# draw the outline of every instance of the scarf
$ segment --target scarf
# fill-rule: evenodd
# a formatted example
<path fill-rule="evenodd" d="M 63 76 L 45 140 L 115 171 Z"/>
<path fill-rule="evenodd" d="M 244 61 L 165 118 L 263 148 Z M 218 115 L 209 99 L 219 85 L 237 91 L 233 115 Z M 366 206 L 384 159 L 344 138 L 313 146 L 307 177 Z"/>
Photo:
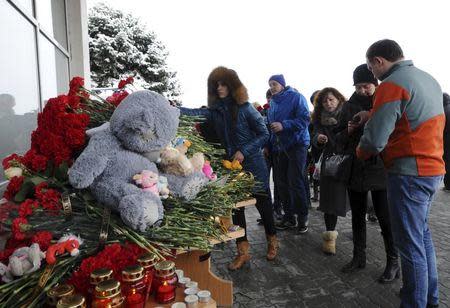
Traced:
<path fill-rule="evenodd" d="M 322 125 L 326 126 L 330 126 L 335 125 L 338 123 L 339 114 L 340 114 L 342 108 L 342 104 L 340 104 L 336 109 L 335 111 L 331 112 L 329 112 L 324 109 L 322 109 L 320 121 Z"/>

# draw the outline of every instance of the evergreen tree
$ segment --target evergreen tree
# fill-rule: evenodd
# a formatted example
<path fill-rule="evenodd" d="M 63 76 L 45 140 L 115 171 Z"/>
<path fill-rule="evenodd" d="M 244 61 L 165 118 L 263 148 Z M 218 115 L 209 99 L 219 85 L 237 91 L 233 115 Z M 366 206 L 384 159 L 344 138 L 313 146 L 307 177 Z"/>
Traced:
<path fill-rule="evenodd" d="M 181 93 L 176 77 L 176 73 L 169 70 L 166 63 L 168 53 L 164 45 L 157 39 L 155 34 L 147 29 L 139 19 L 112 8 L 103 3 L 99 3 L 89 11 L 89 32 L 90 40 L 89 44 L 91 75 L 95 87 L 109 87 L 117 85 L 119 79 L 134 75 L 135 85 L 160 93 L 169 98 L 175 98 Z"/>

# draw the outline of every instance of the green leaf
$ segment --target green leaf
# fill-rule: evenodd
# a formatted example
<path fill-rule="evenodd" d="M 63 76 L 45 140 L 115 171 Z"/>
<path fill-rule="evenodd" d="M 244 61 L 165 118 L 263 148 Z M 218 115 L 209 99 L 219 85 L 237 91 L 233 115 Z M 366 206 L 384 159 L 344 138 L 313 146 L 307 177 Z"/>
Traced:
<path fill-rule="evenodd" d="M 31 180 L 27 178 L 22 185 L 19 191 L 15 196 L 14 199 L 15 202 L 20 203 L 24 201 L 28 196 L 32 196 L 34 192 L 34 189 L 35 185 Z"/>
<path fill-rule="evenodd" d="M 66 162 L 64 162 L 57 167 L 59 168 L 56 168 L 55 175 L 56 179 L 57 179 L 63 182 L 67 180 L 68 178 L 68 166 Z"/>
<path fill-rule="evenodd" d="M 46 180 L 41 177 L 35 176 L 34 177 L 28 178 L 24 182 L 29 181 L 36 186 L 46 181 Z"/>
<path fill-rule="evenodd" d="M 54 167 L 54 164 L 52 160 L 49 160 L 47 164 L 47 167 L 43 174 L 44 174 L 45 177 L 50 177 L 52 175 Z"/>

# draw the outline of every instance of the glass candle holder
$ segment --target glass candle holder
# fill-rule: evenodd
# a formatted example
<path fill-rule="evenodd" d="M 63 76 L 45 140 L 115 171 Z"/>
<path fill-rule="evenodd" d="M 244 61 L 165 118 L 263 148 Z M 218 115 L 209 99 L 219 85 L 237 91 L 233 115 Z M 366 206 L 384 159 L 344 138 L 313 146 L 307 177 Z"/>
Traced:
<path fill-rule="evenodd" d="M 48 291 L 47 292 L 47 297 L 46 306 L 49 307 L 56 307 L 57 304 L 60 299 L 71 295 L 74 294 L 74 288 L 72 285 L 66 284 L 57 284 L 57 285 L 53 287 Z"/>
<path fill-rule="evenodd" d="M 144 308 L 146 300 L 148 288 L 144 281 L 144 268 L 139 265 L 128 266 L 122 270 L 122 280 L 123 284 L 122 288 L 122 292 L 125 297 L 125 304 L 127 308 Z"/>
<path fill-rule="evenodd" d="M 154 254 L 150 253 L 146 253 L 138 258 L 137 260 L 140 266 L 144 267 L 144 282 L 147 286 L 146 301 L 153 291 L 152 286 L 153 279 L 155 272 L 154 265 L 156 264 L 157 256 Z"/>
<path fill-rule="evenodd" d="M 110 280 L 102 281 L 96 286 L 94 299 L 92 302 L 92 308 L 125 308 L 124 302 L 124 298 L 121 292 L 121 284 L 117 281 L 112 279 Z"/>
<path fill-rule="evenodd" d="M 172 261 L 162 261 L 155 264 L 155 275 L 153 285 L 153 289 L 155 293 L 155 297 L 156 301 L 160 304 L 166 304 L 171 302 L 175 300 L 176 292 L 176 288 L 178 281 L 177 276 L 175 272 L 175 263 Z"/>
<path fill-rule="evenodd" d="M 113 272 L 111 269 L 105 268 L 101 268 L 93 271 L 90 275 L 90 288 L 88 289 L 88 293 L 87 302 L 91 302 L 94 297 L 95 289 L 98 284 L 103 281 L 109 280 L 113 278 Z"/>
<path fill-rule="evenodd" d="M 59 300 L 56 307 L 59 308 L 87 308 L 85 299 L 82 295 L 78 294 L 68 296 L 64 297 Z"/>

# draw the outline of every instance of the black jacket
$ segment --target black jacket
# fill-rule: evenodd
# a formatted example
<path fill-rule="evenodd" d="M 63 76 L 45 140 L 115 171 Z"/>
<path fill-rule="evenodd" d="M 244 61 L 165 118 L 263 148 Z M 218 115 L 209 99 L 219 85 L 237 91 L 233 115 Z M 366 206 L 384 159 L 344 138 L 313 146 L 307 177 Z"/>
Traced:
<path fill-rule="evenodd" d="M 366 161 L 363 161 L 356 158 L 356 149 L 363 134 L 363 126 L 351 135 L 348 135 L 347 130 L 348 122 L 353 119 L 354 115 L 361 111 L 369 111 L 372 107 L 372 98 L 358 95 L 354 93 L 343 107 L 340 116 L 338 126 L 336 129 L 337 133 L 337 141 L 345 154 L 352 154 L 354 158 L 352 166 L 352 171 L 349 183 L 349 189 L 360 192 L 364 191 L 381 190 L 386 189 L 386 172 L 381 158 L 379 155 Z"/>
<path fill-rule="evenodd" d="M 444 160 L 446 164 L 446 169 L 450 171 L 450 118 L 450 96 L 444 94 L 444 109 L 446 120 L 446 122 L 444 132 L 444 138 L 443 136 L 444 142 Z"/>

